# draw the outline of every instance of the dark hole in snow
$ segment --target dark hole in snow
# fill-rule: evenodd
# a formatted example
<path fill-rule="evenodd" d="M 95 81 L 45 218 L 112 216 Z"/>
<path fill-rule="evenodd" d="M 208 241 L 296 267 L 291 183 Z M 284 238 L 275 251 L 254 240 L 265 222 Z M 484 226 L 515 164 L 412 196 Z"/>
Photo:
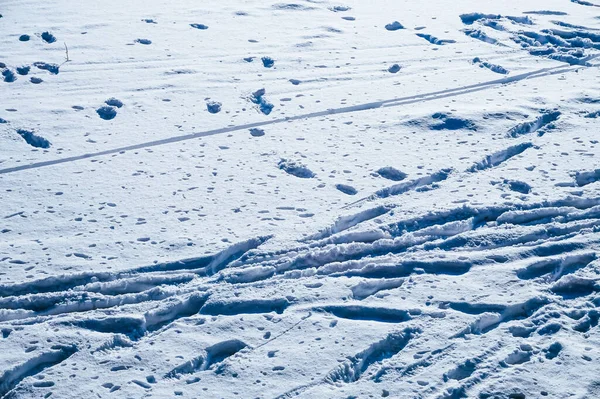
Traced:
<path fill-rule="evenodd" d="M 135 40 L 135 42 L 145 45 L 149 45 L 153 42 L 151 40 L 147 39 L 141 39 L 139 38 Z"/>
<path fill-rule="evenodd" d="M 24 42 L 26 42 L 30 40 L 30 36 L 26 34 L 24 34 L 19 37 L 19 41 Z"/>
<path fill-rule="evenodd" d="M 252 128 L 250 129 L 249 129 L 251 136 L 256 137 L 260 137 L 265 135 L 265 133 L 263 129 L 256 128 Z"/>
<path fill-rule="evenodd" d="M 36 77 L 31 77 L 30 80 L 31 83 L 35 84 L 39 84 L 43 82 L 44 81 L 40 78 Z"/>
<path fill-rule="evenodd" d="M 200 30 L 204 30 L 208 29 L 208 26 L 203 24 L 193 23 L 189 25 L 192 27 Z"/>

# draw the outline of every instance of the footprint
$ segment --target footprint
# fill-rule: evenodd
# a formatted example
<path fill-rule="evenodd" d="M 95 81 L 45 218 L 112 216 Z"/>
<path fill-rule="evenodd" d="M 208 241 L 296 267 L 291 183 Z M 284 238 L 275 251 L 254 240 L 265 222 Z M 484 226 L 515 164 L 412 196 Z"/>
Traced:
<path fill-rule="evenodd" d="M 207 103 L 207 110 L 212 114 L 220 113 L 222 105 L 220 102 L 210 101 L 208 102 Z"/>
<path fill-rule="evenodd" d="M 59 72 L 59 65 L 55 64 L 51 64 L 43 62 L 35 62 L 33 65 L 37 67 L 39 69 L 45 70 L 51 73 L 52 74 L 58 74 Z"/>
<path fill-rule="evenodd" d="M 105 105 L 106 103 L 107 105 L 119 108 L 123 107 L 124 104 L 119 100 L 113 97 L 105 101 Z"/>
<path fill-rule="evenodd" d="M 28 74 L 31 68 L 29 67 L 31 66 L 20 66 L 22 67 L 17 67 L 16 70 L 18 74 L 24 76 Z"/>
<path fill-rule="evenodd" d="M 16 75 L 9 69 L 5 69 L 2 73 L 5 82 L 10 83 L 11 83 L 17 80 Z"/>
<path fill-rule="evenodd" d="M 108 106 L 102 106 L 96 110 L 97 114 L 99 115 L 101 119 L 106 120 L 110 120 L 114 119 L 117 115 L 117 113 L 114 107 Z"/>
<path fill-rule="evenodd" d="M 203 30 L 207 30 L 208 28 L 208 26 L 203 24 L 193 23 L 189 25 L 196 29 Z"/>
<path fill-rule="evenodd" d="M 472 60 L 473 64 L 477 65 L 481 68 L 486 68 L 492 71 L 493 72 L 500 74 L 508 74 L 509 72 L 508 70 L 503 67 L 499 65 L 488 63 L 490 62 L 483 61 L 478 57 L 477 57 Z"/>
<path fill-rule="evenodd" d="M 433 119 L 437 119 L 441 122 L 431 125 L 430 128 L 433 130 L 455 130 L 466 129 L 476 131 L 477 127 L 473 122 L 467 119 L 458 118 L 452 117 L 443 113 L 437 113 L 431 116 Z"/>
<path fill-rule="evenodd" d="M 301 178 L 312 178 L 316 175 L 307 167 L 299 162 L 285 159 L 281 159 L 278 164 L 278 168 L 293 176 Z"/>
<path fill-rule="evenodd" d="M 56 37 L 52 34 L 49 32 L 47 31 L 42 33 L 41 38 L 47 43 L 53 43 L 57 41 Z"/>
<path fill-rule="evenodd" d="M 524 194 L 528 194 L 531 192 L 532 188 L 530 185 L 524 182 L 516 180 L 504 180 L 504 184 L 507 185 L 510 190 L 518 192 Z"/>
<path fill-rule="evenodd" d="M 261 59 L 264 67 L 267 68 L 271 68 L 273 67 L 275 62 L 272 58 L 268 57 L 262 57 Z"/>
<path fill-rule="evenodd" d="M 399 64 L 394 64 L 388 68 L 388 72 L 395 74 L 401 70 L 401 66 L 400 68 Z"/>
<path fill-rule="evenodd" d="M 395 168 L 388 166 L 387 167 L 383 167 L 379 169 L 378 169 L 376 173 L 380 176 L 389 180 L 396 181 L 400 181 L 404 180 L 407 176 L 407 174 Z"/>
<path fill-rule="evenodd" d="M 152 19 L 142 19 L 141 21 L 151 24 L 157 24 L 157 22 Z"/>
<path fill-rule="evenodd" d="M 145 45 L 149 45 L 153 42 L 151 40 L 147 39 L 141 39 L 139 38 L 134 41 L 137 43 L 139 43 Z"/>
<path fill-rule="evenodd" d="M 28 144 L 34 147 L 38 148 L 42 148 L 46 149 L 50 147 L 50 142 L 46 139 L 33 133 L 34 132 L 23 129 L 19 129 L 17 132 Z"/>
<path fill-rule="evenodd" d="M 265 133 L 263 129 L 256 128 L 252 128 L 250 129 L 249 129 L 251 136 L 256 137 L 260 137 L 265 135 Z"/>
<path fill-rule="evenodd" d="M 356 195 L 358 192 L 355 188 L 349 185 L 343 184 L 336 184 L 336 189 L 337 189 L 343 193 L 349 195 Z"/>
<path fill-rule="evenodd" d="M 19 41 L 24 42 L 26 42 L 30 40 L 30 36 L 26 34 L 24 34 L 19 37 Z"/>
<path fill-rule="evenodd" d="M 266 115 L 269 115 L 274 107 L 274 105 L 268 102 L 264 97 L 266 90 L 262 88 L 253 93 L 251 97 L 250 96 L 250 101 L 258 105 L 261 112 Z"/>
<path fill-rule="evenodd" d="M 30 80 L 31 83 L 35 84 L 39 84 L 43 82 L 44 81 L 40 78 L 36 77 L 31 77 Z"/>
<path fill-rule="evenodd" d="M 385 29 L 389 31 L 395 31 L 399 30 L 404 29 L 404 26 L 400 23 L 397 21 L 395 21 L 391 23 L 385 25 Z"/>

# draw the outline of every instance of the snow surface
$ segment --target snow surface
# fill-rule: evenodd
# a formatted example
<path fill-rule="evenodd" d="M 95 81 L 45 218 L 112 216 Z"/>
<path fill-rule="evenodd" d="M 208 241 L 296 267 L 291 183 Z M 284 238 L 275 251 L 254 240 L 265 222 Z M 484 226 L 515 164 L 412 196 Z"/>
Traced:
<path fill-rule="evenodd" d="M 362 1 L 296 0 L 292 3 L 253 0 L 139 1 L 2 0 L 0 8 L 0 398 L 449 398 L 600 398 L 600 70 L 600 4 L 599 0 L 451 1 Z"/>

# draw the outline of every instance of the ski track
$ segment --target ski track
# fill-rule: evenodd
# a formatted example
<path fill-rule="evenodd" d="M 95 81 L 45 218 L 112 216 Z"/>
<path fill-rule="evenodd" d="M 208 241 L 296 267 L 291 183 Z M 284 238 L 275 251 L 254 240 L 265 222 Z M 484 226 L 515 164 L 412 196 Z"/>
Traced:
<path fill-rule="evenodd" d="M 210 136 L 263 127 L 292 121 L 319 118 L 325 116 L 357 112 L 386 107 L 393 107 L 431 101 L 463 95 L 491 88 L 500 85 L 517 82 L 527 79 L 534 79 L 578 70 L 580 67 L 571 67 L 557 66 L 537 70 L 509 77 L 461 87 L 411 96 L 361 104 L 353 106 L 330 109 L 323 111 L 272 120 L 222 128 L 203 132 L 199 132 L 142 143 L 64 158 L 0 169 L 0 174 L 4 174 L 56 165 L 130 151 L 159 146 Z"/>
<path fill-rule="evenodd" d="M 168 331 L 174 323 L 186 323 L 204 315 L 222 317 L 258 314 L 280 314 L 305 313 L 310 302 L 310 312 L 352 323 L 378 323 L 393 326 L 401 324 L 416 325 L 430 324 L 443 319 L 449 311 L 475 318 L 449 338 L 458 342 L 469 336 L 488 335 L 508 324 L 542 314 L 545 307 L 551 304 L 550 296 L 556 291 L 564 297 L 584 297 L 600 290 L 600 286 L 580 280 L 569 280 L 573 274 L 590 268 L 596 259 L 595 252 L 586 250 L 600 244 L 596 231 L 600 228 L 600 199 L 567 199 L 556 202 L 489 208 L 459 208 L 379 227 L 384 239 L 339 243 L 320 241 L 321 245 L 311 247 L 310 241 L 279 258 L 260 253 L 261 239 L 248 243 L 236 244 L 220 253 L 195 262 L 183 261 L 176 267 L 166 265 L 138 269 L 111 275 L 84 275 L 1 286 L 0 323 L 5 331 L 33 324 L 66 325 L 116 337 L 124 335 L 130 340 L 124 347 L 136 346 Z M 426 312 L 420 309 L 400 309 L 367 303 L 376 296 L 390 294 L 406 285 L 406 278 L 423 275 L 438 276 L 462 276 L 481 268 L 508 267 L 512 264 L 514 278 L 547 286 L 547 294 L 516 304 L 476 302 L 445 302 L 444 311 Z M 297 387 L 278 397 L 289 397 L 319 389 L 328 384 L 351 383 L 365 379 L 381 380 L 394 371 L 383 365 L 410 342 L 417 342 L 422 333 L 413 326 L 398 335 L 394 333 L 351 357 L 343 364 L 335 367 L 320 381 Z M 238 276 L 229 286 L 269 292 L 272 286 L 314 274 L 331 279 L 349 277 L 365 279 L 352 289 L 354 300 L 349 304 L 315 301 L 272 296 L 229 299 L 221 296 L 223 282 L 231 272 Z M 165 379 L 176 379 L 231 366 L 226 360 L 247 347 L 254 351 L 261 347 L 236 338 L 207 347 L 203 352 L 165 372 Z M 42 364 L 44 369 L 62 361 L 77 351 L 50 351 L 33 360 L 36 366 L 19 366 L 11 371 L 3 392 L 11 390 Z M 448 374 L 448 380 L 470 381 L 468 374 L 481 366 L 469 361 Z M 102 350 L 117 350 L 124 345 L 114 341 Z M 214 264 L 215 259 L 220 260 L 213 272 L 207 274 L 207 265 Z M 516 239 L 507 239 L 516 228 L 521 231 Z M 298 326 L 299 322 L 272 339 L 280 337 Z M 518 362 L 518 355 L 512 355 L 506 362 Z M 341 230 L 329 238 L 351 233 Z M 353 229 L 360 231 L 361 223 L 354 223 Z M 555 249 L 549 237 L 557 239 Z M 261 273 L 262 267 L 270 270 L 268 274 Z M 466 221 L 468 228 L 458 226 Z M 180 265 L 195 265 L 190 269 Z"/>

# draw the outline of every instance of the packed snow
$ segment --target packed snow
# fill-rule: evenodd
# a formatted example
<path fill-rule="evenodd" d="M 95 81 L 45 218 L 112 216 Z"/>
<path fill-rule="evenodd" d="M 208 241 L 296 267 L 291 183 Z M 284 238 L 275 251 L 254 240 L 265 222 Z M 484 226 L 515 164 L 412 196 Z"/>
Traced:
<path fill-rule="evenodd" d="M 2 0 L 0 12 L 0 399 L 50 398 L 381 398 L 449 399 L 600 398 L 600 0 L 559 0 L 489 1 L 296 0 L 292 3 L 251 0 L 179 0 L 77 1 Z"/>

